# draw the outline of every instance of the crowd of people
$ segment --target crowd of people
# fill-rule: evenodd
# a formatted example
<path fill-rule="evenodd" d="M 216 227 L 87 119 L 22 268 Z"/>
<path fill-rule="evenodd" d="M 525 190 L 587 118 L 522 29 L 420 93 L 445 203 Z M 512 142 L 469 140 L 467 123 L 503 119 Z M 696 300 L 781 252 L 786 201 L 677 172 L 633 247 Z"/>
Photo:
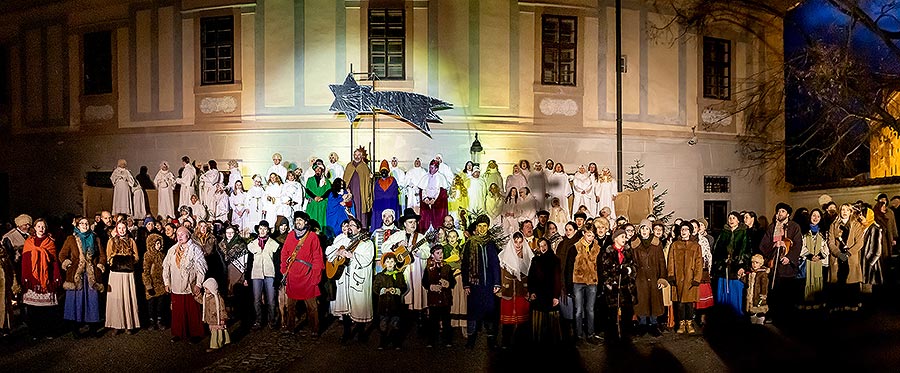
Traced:
<path fill-rule="evenodd" d="M 3 236 L 0 265 L 0 329 L 5 334 L 23 322 L 32 338 L 51 338 L 69 330 L 76 337 L 169 328 L 174 342 L 185 340 L 196 343 L 209 335 L 209 352 L 230 344 L 229 328 L 241 325 L 318 337 L 330 318 L 342 327 L 341 342 L 364 341 L 377 329 L 379 349 L 401 347 L 410 330 L 418 330 L 429 347 L 453 344 L 458 328 L 470 349 L 484 332 L 489 347 L 507 348 L 525 343 L 590 343 L 671 332 L 692 336 L 705 328 L 708 311 L 717 306 L 743 321 L 761 324 L 790 318 L 800 312 L 856 312 L 874 287 L 884 282 L 899 232 L 894 212 L 900 207 L 900 197 L 881 194 L 870 204 L 864 201 L 839 205 L 825 197 L 820 208 L 794 210 L 786 203 L 777 204 L 771 223 L 752 211 L 729 212 L 726 223 L 714 237 L 704 218 L 663 221 L 652 215 L 636 223 L 615 215 L 616 183 L 608 169 L 581 165 L 573 176 L 566 174 L 562 163 L 521 161 L 513 166 L 513 173 L 504 178 L 493 160 L 482 175 L 480 165 L 468 162 L 455 174 L 438 154 L 424 170 L 418 158 L 410 170 L 400 168 L 396 159 L 382 161 L 377 173 L 371 173 L 365 149 L 359 148 L 345 167 L 332 152 L 327 162 L 311 157 L 309 170 L 287 169 L 278 153 L 266 173 L 252 176 L 253 186 L 245 192 L 237 161 L 231 161 L 226 183 L 214 160 L 201 169 L 184 156 L 177 177 L 164 161 L 154 181 L 135 179 L 122 159 L 111 176 L 115 196 L 111 211 L 50 222 L 23 214 L 15 218 L 15 227 Z M 143 189 L 158 189 L 157 215 L 149 214 Z"/>

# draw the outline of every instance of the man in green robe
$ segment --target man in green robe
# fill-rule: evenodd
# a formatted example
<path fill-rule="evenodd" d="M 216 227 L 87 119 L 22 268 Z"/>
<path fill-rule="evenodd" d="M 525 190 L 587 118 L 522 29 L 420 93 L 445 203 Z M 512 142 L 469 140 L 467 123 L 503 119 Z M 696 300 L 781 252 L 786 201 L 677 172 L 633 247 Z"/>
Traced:
<path fill-rule="evenodd" d="M 306 209 L 306 213 L 322 227 L 326 227 L 326 212 L 328 200 L 327 195 L 331 188 L 331 181 L 326 177 L 324 177 L 325 166 L 321 160 L 316 160 L 313 166 L 315 171 L 315 175 L 307 180 L 306 185 L 306 193 L 309 200 Z"/>

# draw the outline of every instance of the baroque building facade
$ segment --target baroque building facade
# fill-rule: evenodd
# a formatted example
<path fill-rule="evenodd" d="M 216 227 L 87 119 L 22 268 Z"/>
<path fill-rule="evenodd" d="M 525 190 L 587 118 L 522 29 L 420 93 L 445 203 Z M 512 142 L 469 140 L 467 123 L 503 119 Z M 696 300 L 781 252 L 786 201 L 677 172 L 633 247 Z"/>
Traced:
<path fill-rule="evenodd" d="M 0 162 L 10 181 L 11 211 L 80 211 L 81 186 L 87 172 L 112 169 L 119 158 L 127 159 L 134 174 L 140 165 L 148 165 L 152 176 L 163 159 L 177 168 L 182 154 L 200 161 L 238 159 L 245 178 L 266 169 L 274 152 L 305 169 L 310 156 L 326 157 L 335 150 L 346 163 L 354 146 L 367 146 L 378 161 L 396 156 L 406 169 L 417 156 L 425 162 L 439 152 L 455 171 L 470 157 L 469 148 L 476 134 L 485 149 L 480 161 L 497 160 L 504 176 L 519 159 L 561 161 L 570 173 L 589 161 L 616 171 L 615 2 L 609 1 L 563 0 L 540 1 L 482 0 L 339 1 L 331 0 L 184 0 L 136 1 L 65 0 L 6 5 L 0 16 L 0 63 L 4 67 L 0 97 L 0 115 L 5 147 L 17 150 Z M 672 16 L 642 1 L 623 1 L 622 32 L 624 170 L 638 158 L 645 164 L 644 175 L 669 191 L 666 207 L 685 217 L 700 217 L 714 210 L 749 209 L 767 213 L 781 194 L 770 176 L 742 172 L 736 137 L 742 130 L 741 117 L 726 117 L 723 109 L 734 105 L 735 94 L 752 76 L 768 70 L 773 51 L 745 32 L 721 28 L 704 35 L 689 35 L 670 23 Z M 432 125 L 432 138 L 386 115 L 375 120 L 365 116 L 351 129 L 343 115 L 328 111 L 333 97 L 327 85 L 342 82 L 349 72 L 376 72 L 375 89 L 418 92 L 452 102 L 453 109 L 438 112 L 445 123 Z M 755 30 L 780 46 L 781 29 Z M 32 180 L 38 172 L 46 182 Z"/>

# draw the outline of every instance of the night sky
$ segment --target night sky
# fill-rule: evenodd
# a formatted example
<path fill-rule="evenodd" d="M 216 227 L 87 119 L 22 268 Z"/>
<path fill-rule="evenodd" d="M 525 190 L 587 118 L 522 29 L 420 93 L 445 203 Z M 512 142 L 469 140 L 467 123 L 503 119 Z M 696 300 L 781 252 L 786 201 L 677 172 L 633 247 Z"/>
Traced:
<path fill-rule="evenodd" d="M 816 115 L 821 107 L 811 94 L 805 93 L 800 83 L 791 73 L 786 75 L 786 101 L 787 139 L 789 150 L 787 154 L 787 180 L 796 185 L 818 184 L 837 181 L 842 178 L 850 178 L 869 171 L 869 150 L 867 145 L 855 153 L 846 162 L 833 157 L 823 166 L 816 166 L 816 153 L 801 157 L 797 156 L 807 149 L 791 149 L 790 146 L 798 143 L 802 137 L 800 133 L 809 126 L 813 125 L 821 119 Z M 834 45 L 843 45 L 846 41 L 846 35 L 851 19 L 824 0 L 808 0 L 791 11 L 786 18 L 784 24 L 785 59 L 789 64 L 798 62 L 794 58 L 803 54 L 808 45 L 808 40 L 818 40 Z M 862 27 L 854 27 L 850 47 L 865 63 L 870 71 L 876 71 L 900 74 L 900 62 L 890 55 L 883 43 L 874 36 L 872 32 Z M 893 31 L 900 30 L 900 6 L 889 13 L 894 17 L 884 17 L 878 21 L 882 28 Z M 881 6 L 891 3 L 900 3 L 900 0 L 862 0 L 866 11 L 873 17 L 880 12 Z M 860 133 L 864 133 L 866 124 L 861 122 L 855 126 Z M 821 142 L 833 140 L 832 134 L 814 140 Z"/>

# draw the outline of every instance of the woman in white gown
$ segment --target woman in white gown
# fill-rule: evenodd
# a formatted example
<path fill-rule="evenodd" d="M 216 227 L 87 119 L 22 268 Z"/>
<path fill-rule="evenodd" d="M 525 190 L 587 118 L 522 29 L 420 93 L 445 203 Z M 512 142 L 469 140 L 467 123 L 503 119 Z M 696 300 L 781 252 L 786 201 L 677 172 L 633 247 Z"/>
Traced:
<path fill-rule="evenodd" d="M 160 165 L 160 169 L 155 177 L 154 182 L 156 188 L 158 192 L 158 215 L 168 220 L 169 219 L 176 217 L 174 206 L 174 199 L 173 192 L 175 185 L 175 177 L 169 169 L 169 163 L 164 161 Z"/>
<path fill-rule="evenodd" d="M 242 181 L 238 180 L 233 185 L 232 195 L 229 198 L 229 202 L 232 213 L 231 220 L 232 224 L 238 227 L 239 233 L 242 237 L 248 237 L 249 229 L 253 226 L 249 224 L 250 216 L 249 204 L 247 202 L 249 194 L 244 191 Z"/>
<path fill-rule="evenodd" d="M 248 190 L 246 198 L 246 204 L 249 211 L 249 216 L 246 228 L 249 230 L 249 228 L 259 224 L 262 219 L 263 221 L 262 214 L 264 207 L 266 195 L 262 182 L 262 178 L 258 175 L 253 176 L 254 185 Z M 269 225 L 274 225 L 274 220 Z"/>
<path fill-rule="evenodd" d="M 277 221 L 277 216 L 288 216 L 286 211 L 287 207 L 284 203 L 284 186 L 281 177 L 275 173 L 271 173 L 269 176 L 269 180 L 265 192 L 266 197 L 263 210 L 263 219 L 269 221 Z"/>
<path fill-rule="evenodd" d="M 239 181 L 242 181 L 242 174 L 239 168 L 238 162 L 235 160 L 231 160 L 228 162 L 229 168 L 229 174 L 228 183 L 226 187 L 226 192 L 233 193 L 234 188 L 234 184 Z"/>
<path fill-rule="evenodd" d="M 211 210 L 211 219 L 214 221 L 227 222 L 230 209 L 230 202 L 229 197 L 225 191 L 224 184 L 218 182 L 215 186 L 215 191 L 213 196 L 214 204 Z"/>
<path fill-rule="evenodd" d="M 497 223 L 501 221 L 501 215 L 503 211 L 504 203 L 504 197 L 501 192 L 501 190 L 497 183 L 491 183 L 488 194 L 485 198 L 485 211 L 491 222 Z"/>
<path fill-rule="evenodd" d="M 114 190 L 112 209 L 112 214 L 124 213 L 131 217 L 133 212 L 132 205 L 132 188 L 136 186 L 136 182 L 132 174 L 127 168 L 127 163 L 123 158 L 117 161 L 117 167 L 112 173 L 110 177 Z"/>
<path fill-rule="evenodd" d="M 613 177 L 608 167 L 604 167 L 595 188 L 595 194 L 597 198 L 597 210 L 599 211 L 606 207 L 610 208 L 611 216 L 615 216 L 615 209 L 614 200 L 617 194 L 617 186 L 616 181 Z"/>
<path fill-rule="evenodd" d="M 507 193 L 507 195 L 504 201 L 502 216 L 502 223 L 503 231 L 508 234 L 518 231 L 518 219 L 520 214 L 519 207 L 519 193 L 517 187 L 510 187 Z"/>
<path fill-rule="evenodd" d="M 588 213 L 588 217 L 592 217 L 596 215 L 596 199 L 593 187 L 593 183 L 590 176 L 587 172 L 586 168 L 582 163 L 573 178 L 574 200 L 572 210 L 577 211 L 582 206 L 586 206 Z"/>
<path fill-rule="evenodd" d="M 287 172 L 286 181 L 282 187 L 284 211 L 288 215 L 283 215 L 288 218 L 289 224 L 293 228 L 293 223 L 291 218 L 296 211 L 305 211 L 306 205 L 306 200 L 304 196 L 304 187 L 297 181 L 298 175 L 302 175 L 302 171 L 298 170 Z"/>

